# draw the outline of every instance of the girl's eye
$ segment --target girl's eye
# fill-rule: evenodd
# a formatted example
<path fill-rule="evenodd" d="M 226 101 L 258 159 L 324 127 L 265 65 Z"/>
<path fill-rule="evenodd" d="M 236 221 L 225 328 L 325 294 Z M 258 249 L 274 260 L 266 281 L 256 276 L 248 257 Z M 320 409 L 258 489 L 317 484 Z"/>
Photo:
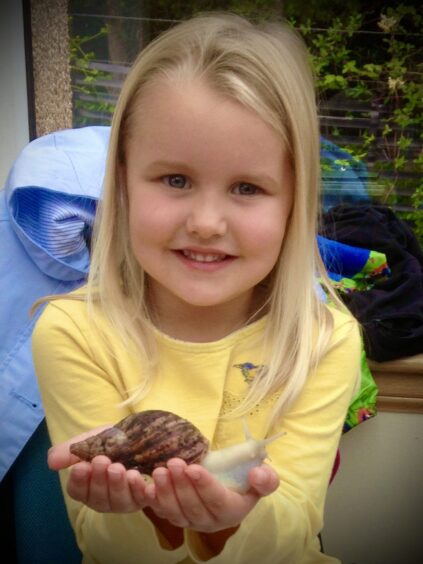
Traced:
<path fill-rule="evenodd" d="M 183 175 L 176 174 L 174 175 L 168 175 L 164 177 L 163 177 L 166 184 L 170 186 L 170 187 L 177 188 L 181 189 L 189 187 L 189 182 L 187 178 Z"/>
<path fill-rule="evenodd" d="M 253 184 L 242 182 L 235 186 L 234 191 L 237 194 L 249 196 L 258 194 L 261 190 L 260 188 Z"/>

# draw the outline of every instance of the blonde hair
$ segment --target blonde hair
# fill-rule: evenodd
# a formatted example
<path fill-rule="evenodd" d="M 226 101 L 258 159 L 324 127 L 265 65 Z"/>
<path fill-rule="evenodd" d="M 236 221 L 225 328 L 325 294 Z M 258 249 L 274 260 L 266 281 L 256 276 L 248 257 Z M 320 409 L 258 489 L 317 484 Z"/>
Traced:
<path fill-rule="evenodd" d="M 245 400 L 236 413 L 246 412 L 266 397 L 283 388 L 283 392 L 276 403 L 270 426 L 274 423 L 302 389 L 309 373 L 327 350 L 332 330 L 332 318 L 327 308 L 317 297 L 315 286 L 317 272 L 325 279 L 325 274 L 316 245 L 316 229 L 319 183 L 319 133 L 313 79 L 309 68 L 307 52 L 302 40 L 286 23 L 255 25 L 237 15 L 211 14 L 197 17 L 177 25 L 149 44 L 137 58 L 123 86 L 112 122 L 104 194 L 96 220 L 93 254 L 87 289 L 87 299 L 91 310 L 98 305 L 126 340 L 133 343 L 150 366 L 151 378 L 154 371 L 154 347 L 145 290 L 145 277 L 130 248 L 128 230 L 128 203 L 124 188 L 119 181 L 119 165 L 125 162 L 125 147 L 131 134 L 131 125 L 142 91 L 156 79 L 201 78 L 213 89 L 253 110 L 276 130 L 288 151 L 294 171 L 294 194 L 292 211 L 278 262 L 270 278 L 268 302 L 269 314 L 263 350 L 272 351 L 266 367 L 254 381 Z M 149 389 L 147 380 L 129 401 L 137 399 Z"/>

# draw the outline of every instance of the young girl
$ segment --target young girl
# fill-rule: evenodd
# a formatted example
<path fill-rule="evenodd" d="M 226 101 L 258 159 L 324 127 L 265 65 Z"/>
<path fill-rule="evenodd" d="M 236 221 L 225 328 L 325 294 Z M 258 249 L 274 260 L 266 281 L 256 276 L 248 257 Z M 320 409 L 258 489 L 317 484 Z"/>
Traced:
<path fill-rule="evenodd" d="M 302 40 L 285 24 L 257 27 L 237 16 L 208 15 L 179 24 L 150 44 L 139 56 L 123 88 L 113 120 L 103 198 L 97 224 L 88 287 L 49 303 L 38 323 L 33 337 L 34 357 L 53 447 L 49 453 L 49 467 L 60 471 L 65 501 L 85 563 L 185 563 L 210 561 L 218 563 L 322 563 L 336 561 L 321 553 L 317 536 L 323 525 L 324 501 L 342 427 L 359 376 L 360 340 L 357 325 L 349 314 L 323 304 L 316 290 L 317 275 L 325 277 L 315 244 L 319 177 L 318 123 L 312 81 Z M 268 447 L 270 461 L 249 471 L 249 490 L 242 495 L 226 487 L 199 464 L 188 465 L 176 457 L 153 472 L 153 483 L 145 483 L 138 472 L 100 455 L 88 463 L 69 453 L 70 444 L 133 413 L 151 409 L 168 410 L 194 423 L 209 440 L 213 450 L 243 442 L 242 416 L 256 440 L 282 430 L 287 433 Z"/>

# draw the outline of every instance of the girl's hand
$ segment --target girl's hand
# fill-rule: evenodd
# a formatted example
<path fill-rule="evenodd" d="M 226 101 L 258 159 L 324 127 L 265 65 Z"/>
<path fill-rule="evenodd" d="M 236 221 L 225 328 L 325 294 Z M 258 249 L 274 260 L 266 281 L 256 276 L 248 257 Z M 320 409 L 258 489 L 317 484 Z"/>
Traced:
<path fill-rule="evenodd" d="M 62 443 L 51 447 L 48 452 L 48 465 L 51 470 L 59 470 L 67 468 L 80 461 L 78 457 L 74 455 L 70 452 L 70 445 L 77 442 L 82 441 L 91 436 L 93 436 L 112 426 L 110 425 L 104 425 L 74 437 Z"/>
<path fill-rule="evenodd" d="M 132 512 L 150 506 L 157 516 L 167 520 L 176 527 L 189 528 L 203 532 L 213 532 L 238 526 L 261 497 L 268 495 L 278 488 L 279 478 L 273 469 L 266 465 L 252 469 L 249 474 L 251 489 L 245 494 L 239 494 L 228 489 L 213 477 L 206 469 L 199 465 L 187 465 L 182 459 L 170 459 L 167 468 L 158 468 L 153 473 L 154 483 L 147 485 L 142 476 L 137 470 L 126 470 L 120 463 L 113 463 L 105 456 L 97 456 L 90 462 L 82 461 L 69 451 L 70 444 L 84 439 L 108 427 L 104 426 L 78 436 L 51 448 L 48 454 L 48 464 L 51 469 L 58 470 L 72 466 L 67 485 L 67 491 L 72 498 L 100 512 Z"/>
<path fill-rule="evenodd" d="M 145 505 L 144 492 L 146 485 L 141 474 L 136 470 L 127 470 L 121 463 L 113 463 L 105 455 L 95 456 L 91 463 L 83 461 L 76 463 L 71 470 L 67 485 L 67 492 L 74 499 L 81 502 L 99 512 L 126 513 L 141 510 Z"/>
<path fill-rule="evenodd" d="M 277 489 L 279 482 L 279 477 L 271 467 L 264 465 L 251 470 L 249 476 L 251 488 L 247 493 L 241 494 L 231 491 L 214 478 L 206 469 L 199 465 L 187 465 L 182 459 L 171 459 L 168 463 L 166 468 L 158 468 L 153 473 L 154 483 L 147 485 L 144 491 L 145 500 L 158 517 L 166 519 L 176 527 L 189 528 L 205 533 L 210 533 L 238 526 L 245 517 L 253 508 L 260 498 L 270 494 Z"/>
<path fill-rule="evenodd" d="M 108 426 L 104 426 L 78 436 L 51 448 L 48 453 L 48 464 L 51 469 L 58 470 L 72 466 L 67 483 L 67 492 L 75 500 L 83 503 L 93 509 L 100 512 L 117 512 L 122 513 L 138 511 L 145 506 L 144 492 L 146 484 L 141 474 L 136 470 L 126 470 L 121 463 L 113 463 L 105 456 L 97 456 L 90 462 L 82 461 L 70 452 L 69 448 L 70 444 L 83 440 L 89 436 L 96 434 Z"/>

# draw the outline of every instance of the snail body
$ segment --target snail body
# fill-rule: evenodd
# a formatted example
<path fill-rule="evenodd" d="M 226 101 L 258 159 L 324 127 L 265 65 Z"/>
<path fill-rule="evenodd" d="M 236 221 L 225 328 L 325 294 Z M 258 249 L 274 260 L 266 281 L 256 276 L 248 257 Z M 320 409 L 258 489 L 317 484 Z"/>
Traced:
<path fill-rule="evenodd" d="M 249 488 L 248 474 L 251 469 L 262 464 L 267 457 L 266 445 L 267 445 L 286 433 L 282 432 L 267 439 L 257 440 L 252 437 L 244 420 L 244 427 L 245 441 L 222 449 L 209 451 L 204 458 L 201 463 L 210 473 L 227 487 L 232 490 L 241 493 L 246 492 Z"/>
<path fill-rule="evenodd" d="M 149 410 L 130 415 L 111 427 L 85 440 L 71 445 L 69 450 L 81 459 L 90 461 L 96 456 L 102 454 L 108 456 L 112 462 L 121 462 L 127 469 L 134 468 L 143 474 L 151 475 L 154 469 L 165 465 L 169 459 L 175 457 L 181 458 L 188 464 L 198 463 L 203 466 L 228 488 L 243 493 L 249 489 L 248 474 L 252 468 L 261 464 L 267 456 L 266 445 L 285 433 L 280 433 L 268 439 L 254 440 L 244 422 L 245 442 L 218 450 L 209 450 L 209 441 L 192 423 L 170 412 L 159 410 Z"/>

